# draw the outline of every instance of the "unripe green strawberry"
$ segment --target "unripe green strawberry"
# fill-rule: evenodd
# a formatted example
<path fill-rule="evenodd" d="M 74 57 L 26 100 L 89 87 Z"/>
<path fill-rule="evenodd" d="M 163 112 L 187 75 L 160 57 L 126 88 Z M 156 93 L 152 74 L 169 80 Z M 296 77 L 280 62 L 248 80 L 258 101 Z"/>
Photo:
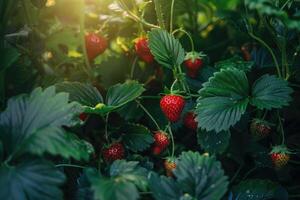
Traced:
<path fill-rule="evenodd" d="M 167 119 L 171 122 L 177 122 L 180 118 L 182 112 L 185 105 L 185 101 L 183 97 L 178 95 L 170 94 L 169 95 L 165 95 L 160 101 L 160 106 L 162 111 L 165 115 Z"/>
<path fill-rule="evenodd" d="M 275 146 L 273 147 L 271 152 L 270 153 L 271 159 L 274 165 L 275 169 L 280 169 L 287 165 L 290 159 L 290 152 L 287 148 L 287 147 L 283 145 L 278 145 L 280 146 Z"/>
<path fill-rule="evenodd" d="M 118 160 L 119 159 L 123 159 L 124 157 L 125 152 L 124 147 L 121 143 L 117 142 L 117 143 L 112 144 L 108 147 L 103 150 L 103 154 L 104 158 L 107 162 L 110 161 Z"/>

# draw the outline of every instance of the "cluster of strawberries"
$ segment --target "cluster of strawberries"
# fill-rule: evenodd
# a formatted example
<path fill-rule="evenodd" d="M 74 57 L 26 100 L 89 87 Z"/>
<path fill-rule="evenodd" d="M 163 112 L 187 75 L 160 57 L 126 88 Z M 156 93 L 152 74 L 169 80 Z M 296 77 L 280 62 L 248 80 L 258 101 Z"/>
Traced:
<path fill-rule="evenodd" d="M 185 100 L 182 96 L 174 94 L 168 94 L 161 98 L 160 105 L 162 111 L 168 120 L 173 123 L 179 121 L 185 104 Z M 99 55 L 103 53 L 108 48 L 108 43 L 106 38 L 96 33 L 90 33 L 86 35 L 86 48 L 88 57 L 90 61 L 94 60 Z M 201 53 L 193 52 L 189 52 L 186 56 L 184 63 L 187 73 L 190 78 L 196 78 L 200 69 L 203 67 L 203 57 Z M 154 58 L 148 45 L 148 37 L 143 36 L 135 39 L 135 49 L 136 53 L 140 59 L 149 64 L 154 62 Z M 155 155 L 159 155 L 167 148 L 170 143 L 169 135 L 165 132 L 161 130 L 154 131 L 154 143 L 152 149 L 152 153 Z M 112 161 L 123 158 L 125 154 L 124 146 L 119 142 L 110 145 L 103 150 L 103 156 L 106 161 Z M 285 148 L 277 148 L 276 146 L 270 154 L 275 167 L 276 168 L 281 168 L 286 165 L 290 158 L 289 154 Z M 266 137 L 271 131 L 269 124 L 262 121 L 254 121 L 251 124 L 250 128 L 254 138 L 260 139 Z M 195 114 L 192 112 L 188 112 L 184 117 L 183 122 L 186 127 L 195 131 L 198 125 L 195 119 Z M 171 171 L 177 166 L 173 158 L 169 159 L 166 159 L 164 164 L 168 175 L 172 175 Z M 79 116 L 83 121 L 86 120 L 87 115 L 83 114 Z"/>

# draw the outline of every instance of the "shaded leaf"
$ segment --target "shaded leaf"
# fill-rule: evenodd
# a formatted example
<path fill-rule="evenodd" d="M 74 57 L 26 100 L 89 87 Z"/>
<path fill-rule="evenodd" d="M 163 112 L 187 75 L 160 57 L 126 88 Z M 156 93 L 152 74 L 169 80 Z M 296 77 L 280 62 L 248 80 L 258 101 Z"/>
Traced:
<path fill-rule="evenodd" d="M 218 132 L 213 131 L 209 131 L 209 132 L 201 130 L 198 130 L 198 135 L 197 133 L 198 138 L 198 142 L 201 148 L 202 148 L 207 152 L 213 154 L 219 153 L 223 153 L 227 148 L 229 144 L 231 135 L 229 131 L 223 131 L 216 133 Z"/>
<path fill-rule="evenodd" d="M 110 170 L 109 172 L 111 177 L 113 177 L 124 180 L 125 181 L 129 181 L 135 184 L 138 188 L 142 190 L 146 190 L 147 186 L 147 179 L 148 171 L 144 168 L 139 166 L 139 162 L 133 161 L 117 160 L 110 166 Z"/>
<path fill-rule="evenodd" d="M 233 57 L 216 63 L 215 66 L 218 69 L 236 69 L 247 72 L 250 71 L 254 64 L 254 62 L 250 61 L 244 61 L 241 57 L 237 56 L 235 56 Z"/>
<path fill-rule="evenodd" d="M 2 71 L 6 69 L 11 66 L 14 62 L 16 62 L 20 55 L 20 53 L 15 48 L 11 47 L 12 48 L 5 48 L 0 50 L 0 58 L 1 62 L 0 67 L 0 71 Z"/>
<path fill-rule="evenodd" d="M 173 179 L 165 177 L 166 176 L 160 176 L 157 174 L 153 172 L 152 171 L 149 175 L 149 186 L 153 196 L 156 200 L 162 200 L 160 199 L 169 200 L 179 200 L 182 195 L 182 192 L 177 184 Z"/>
<path fill-rule="evenodd" d="M 142 151 L 150 147 L 154 140 L 152 135 L 149 129 L 146 127 L 142 125 L 136 124 L 127 124 L 121 129 L 124 133 L 123 140 L 124 144 L 131 150 L 135 152 Z"/>
<path fill-rule="evenodd" d="M 278 184 L 268 180 L 253 179 L 251 180 L 246 180 L 233 187 L 233 193 L 237 200 L 260 200 L 275 199 L 286 200 L 288 199 L 287 192 Z M 280 190 L 281 194 L 277 192 Z"/>
<path fill-rule="evenodd" d="M 280 108 L 284 106 L 287 106 L 288 104 L 292 99 L 290 95 L 293 91 L 288 85 L 288 82 L 284 80 L 280 79 L 273 75 L 265 75 L 256 80 L 256 81 L 253 86 L 252 93 L 252 98 L 250 99 L 250 103 L 254 106 L 258 107 L 260 109 L 265 109 Z"/>
<path fill-rule="evenodd" d="M 89 171 L 88 174 L 89 182 L 90 180 L 92 187 L 93 192 L 94 190 L 94 195 L 96 199 L 115 200 L 135 200 L 139 198 L 139 193 L 137 188 L 145 190 L 147 183 L 147 170 L 139 166 L 137 162 L 130 161 L 128 162 L 124 160 L 116 160 L 110 167 L 109 173 L 110 177 L 102 177 L 98 175 L 96 171 Z"/>
<path fill-rule="evenodd" d="M 183 152 L 179 158 L 176 168 L 173 172 L 181 189 L 189 194 L 193 196 L 197 199 L 205 200 L 209 200 L 213 199 L 216 200 L 221 199 L 227 190 L 228 182 L 227 178 L 224 174 L 224 172 L 219 161 L 216 161 L 214 157 L 204 156 L 206 155 L 201 155 L 197 152 L 190 152 Z"/>
<path fill-rule="evenodd" d="M 35 159 L 31 159 L 33 160 L 26 161 L 14 167 L 10 167 L 2 165 L 0 169 L 0 184 L 1 188 L 0 193 L 0 199 L 11 200 L 41 199 L 46 200 L 51 200 L 56 199 L 58 200 L 63 199 L 63 194 L 59 187 L 63 184 L 65 180 L 65 176 L 50 163 L 43 160 Z"/>
<path fill-rule="evenodd" d="M 66 132 L 59 128 L 55 127 L 50 127 L 42 134 L 37 134 L 28 139 L 26 149 L 25 151 L 27 151 L 37 155 L 42 155 L 45 151 L 53 155 L 59 155 L 65 158 L 73 158 L 77 160 L 85 160 L 85 161 L 89 160 L 90 156 L 94 151 L 93 146 L 89 143 L 83 140 L 81 140 L 75 135 L 71 133 Z"/>

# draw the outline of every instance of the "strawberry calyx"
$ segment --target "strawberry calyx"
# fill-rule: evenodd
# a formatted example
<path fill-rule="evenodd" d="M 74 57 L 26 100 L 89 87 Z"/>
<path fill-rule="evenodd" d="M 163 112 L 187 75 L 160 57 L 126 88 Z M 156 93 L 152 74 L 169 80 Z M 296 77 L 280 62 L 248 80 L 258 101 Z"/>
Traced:
<path fill-rule="evenodd" d="M 190 51 L 192 52 L 188 52 L 186 55 L 184 60 L 186 61 L 187 60 L 191 60 L 194 64 L 195 60 L 200 59 L 201 59 L 201 60 L 207 55 L 202 52 Z"/>
<path fill-rule="evenodd" d="M 273 146 L 271 152 L 268 154 L 288 154 L 288 155 L 293 153 L 284 145 L 276 145 L 278 146 Z"/>

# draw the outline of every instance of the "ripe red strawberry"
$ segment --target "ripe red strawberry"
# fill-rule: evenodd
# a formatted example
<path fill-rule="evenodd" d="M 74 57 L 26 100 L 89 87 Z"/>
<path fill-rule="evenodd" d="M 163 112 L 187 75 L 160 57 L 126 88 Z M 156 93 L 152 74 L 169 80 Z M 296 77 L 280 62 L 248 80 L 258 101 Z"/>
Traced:
<path fill-rule="evenodd" d="M 79 117 L 81 121 L 85 121 L 87 119 L 88 115 L 85 113 L 80 113 Z"/>
<path fill-rule="evenodd" d="M 166 175 L 170 177 L 173 176 L 173 171 L 176 167 L 176 162 L 174 158 L 172 159 L 173 158 L 169 159 L 171 158 L 167 159 L 164 161 L 164 166 L 166 171 Z"/>
<path fill-rule="evenodd" d="M 161 147 L 157 146 L 154 145 L 152 149 L 152 153 L 155 155 L 157 155 L 161 154 L 161 153 L 163 150 Z"/>
<path fill-rule="evenodd" d="M 288 149 L 285 146 L 281 145 L 279 146 L 277 146 L 273 147 L 271 153 L 270 152 L 272 162 L 273 162 L 275 169 L 280 169 L 287 165 L 290 159 L 290 153 Z"/>
<path fill-rule="evenodd" d="M 192 78 L 196 78 L 200 69 L 201 69 L 203 65 L 203 61 L 202 58 L 204 55 L 205 54 L 194 52 L 190 52 L 186 55 L 184 64 L 187 70 L 187 74 Z"/>
<path fill-rule="evenodd" d="M 185 105 L 185 101 L 183 97 L 181 96 L 171 94 L 169 95 L 165 95 L 160 101 L 160 105 L 161 109 L 165 115 L 167 119 L 171 122 L 177 122 L 180 118 L 182 111 Z"/>
<path fill-rule="evenodd" d="M 269 123 L 266 121 L 259 119 L 254 119 L 251 124 L 250 126 L 250 130 L 255 139 L 261 139 L 269 135 L 271 131 L 270 123 Z"/>
<path fill-rule="evenodd" d="M 117 143 L 112 144 L 108 147 L 103 150 L 103 155 L 105 160 L 108 161 L 112 161 L 120 159 L 123 159 L 124 157 L 125 152 L 124 147 L 122 144 L 117 142 Z"/>
<path fill-rule="evenodd" d="M 190 112 L 186 113 L 186 114 L 184 118 L 184 125 L 188 128 L 192 130 L 196 131 L 197 129 L 198 124 L 195 119 L 196 116 L 195 113 L 191 112 Z"/>
<path fill-rule="evenodd" d="M 148 46 L 148 38 L 146 37 L 140 37 L 135 40 L 135 49 L 137 54 L 141 59 L 147 63 L 152 63 L 154 60 L 154 58 Z"/>
<path fill-rule="evenodd" d="M 243 55 L 244 60 L 246 61 L 250 61 L 251 59 L 251 53 L 249 52 L 250 50 L 250 45 L 248 44 L 246 44 L 241 47 L 241 51 Z"/>
<path fill-rule="evenodd" d="M 154 134 L 155 132 L 154 137 L 154 146 L 156 147 L 160 147 L 162 151 L 163 150 L 168 146 L 170 142 L 168 136 L 165 132 L 161 131 L 155 131 Z"/>
<path fill-rule="evenodd" d="M 85 37 L 86 46 L 88 57 L 90 61 L 94 60 L 97 56 L 101 54 L 107 49 L 108 45 L 107 39 L 104 37 L 98 34 L 94 33 L 88 33 Z"/>

